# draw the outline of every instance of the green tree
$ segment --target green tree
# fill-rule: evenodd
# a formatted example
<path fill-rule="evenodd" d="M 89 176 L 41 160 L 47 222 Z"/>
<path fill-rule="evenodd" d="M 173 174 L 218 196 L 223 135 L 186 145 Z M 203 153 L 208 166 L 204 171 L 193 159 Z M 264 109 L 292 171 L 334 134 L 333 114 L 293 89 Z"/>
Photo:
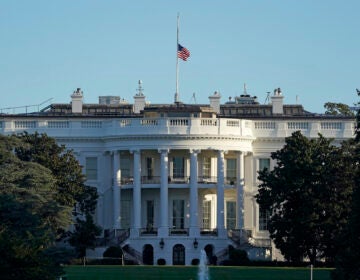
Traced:
<path fill-rule="evenodd" d="M 50 170 L 36 163 L 21 161 L 12 153 L 13 144 L 20 144 L 14 138 L 0 136 L 0 244 L 0 271 L 1 279 L 53 279 L 62 272 L 57 260 L 48 254 L 49 249 L 57 250 L 54 246 L 57 230 L 68 227 L 72 219 L 72 208 L 59 204 L 56 200 L 56 191 L 54 187 L 55 180 Z"/>
<path fill-rule="evenodd" d="M 271 158 L 275 160 L 278 165 L 271 171 L 266 169 L 259 172 L 259 192 L 256 198 L 260 206 L 270 211 L 271 215 L 268 227 L 272 239 L 287 260 L 298 262 L 308 257 L 313 264 L 318 258 L 325 258 L 332 260 L 338 249 L 335 239 L 343 229 L 347 222 L 349 213 L 348 204 L 351 199 L 353 176 L 352 170 L 353 162 L 348 159 L 349 147 L 336 147 L 327 139 L 320 135 L 318 139 L 308 139 L 298 131 L 293 133 L 291 137 L 286 138 L 284 147 L 280 150 L 271 154 Z"/>
<path fill-rule="evenodd" d="M 75 225 L 75 230 L 69 239 L 69 243 L 75 248 L 78 255 L 78 257 L 84 258 L 86 254 L 86 249 L 94 249 L 96 245 L 95 241 L 97 236 L 101 233 L 101 228 L 95 225 L 91 215 L 87 214 L 84 220 L 77 217 Z"/>
<path fill-rule="evenodd" d="M 354 165 L 353 173 L 355 174 L 354 179 L 354 185 L 353 198 L 351 206 L 351 215 L 346 230 L 343 235 L 340 236 L 340 240 L 342 247 L 337 256 L 336 261 L 336 270 L 332 273 L 332 278 L 338 280 L 356 280 L 360 279 L 360 203 L 360 129 L 360 112 L 358 109 L 356 116 L 356 121 L 355 140 L 348 141 L 353 148 L 354 152 L 352 158 Z M 360 95 L 360 91 L 356 90 L 359 97 Z M 360 105 L 359 101 L 358 105 Z"/>
<path fill-rule="evenodd" d="M 87 229 L 96 228 L 86 235 L 82 235 L 87 240 L 81 240 L 82 244 L 86 243 L 92 245 L 95 241 L 95 235 L 101 231 L 95 224 L 91 216 L 95 210 L 97 195 L 96 189 L 85 185 L 85 179 L 82 173 L 81 167 L 71 151 L 66 150 L 64 146 L 58 146 L 54 139 L 44 135 L 24 133 L 16 136 L 0 136 L 0 251 L 4 252 L 0 259 L 0 274 L 3 279 L 52 279 L 62 271 L 59 264 L 69 257 L 68 252 L 55 246 L 55 241 L 61 237 L 68 236 L 66 232 L 72 223 L 75 215 L 78 224 L 83 224 L 78 220 L 83 217 Z M 82 227 L 76 226 L 76 230 L 84 231 Z M 80 235 L 76 231 L 69 235 Z"/>
<path fill-rule="evenodd" d="M 50 169 L 56 180 L 55 184 L 56 194 L 56 199 L 61 205 L 68 206 L 73 208 L 73 214 L 76 220 L 75 225 L 75 230 L 71 232 L 60 231 L 63 237 L 69 237 L 70 244 L 73 245 L 81 257 L 85 254 L 86 248 L 93 248 L 96 240 L 96 236 L 100 234 L 101 230 L 94 222 L 91 216 L 95 210 L 98 196 L 96 188 L 85 185 L 85 178 L 82 173 L 82 169 L 79 163 L 70 150 L 66 150 L 65 146 L 58 146 L 54 139 L 44 134 L 33 134 L 23 133 L 17 137 L 26 144 L 20 146 L 15 149 L 16 155 L 22 160 L 32 162 L 36 162 Z M 87 229 L 89 232 L 85 232 Z M 78 240 L 75 242 L 72 240 Z"/>
<path fill-rule="evenodd" d="M 324 104 L 324 108 L 326 109 L 325 114 L 330 115 L 339 115 L 350 116 L 354 116 L 354 113 L 353 113 L 348 105 L 341 103 L 336 103 L 328 102 Z"/>
<path fill-rule="evenodd" d="M 24 161 L 36 162 L 50 169 L 52 172 L 56 180 L 56 188 L 57 192 L 56 197 L 57 201 L 63 205 L 74 207 L 74 215 L 82 215 L 88 213 L 94 213 L 98 196 L 97 193 L 96 188 L 87 186 L 85 184 L 85 178 L 82 172 L 81 166 L 71 151 L 62 146 L 57 145 L 54 138 L 49 137 L 45 134 L 29 134 L 25 132 L 17 137 L 25 144 L 16 147 L 15 151 L 18 158 Z"/>

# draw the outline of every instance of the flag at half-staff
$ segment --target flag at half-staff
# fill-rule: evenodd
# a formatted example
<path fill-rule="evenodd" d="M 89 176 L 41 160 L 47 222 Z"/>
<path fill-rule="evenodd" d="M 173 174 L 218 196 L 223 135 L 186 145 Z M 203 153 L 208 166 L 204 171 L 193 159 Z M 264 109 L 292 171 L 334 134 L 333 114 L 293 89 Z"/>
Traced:
<path fill-rule="evenodd" d="M 186 48 L 179 44 L 178 45 L 178 52 L 177 50 L 178 58 L 179 58 L 185 61 L 187 61 L 187 60 L 190 56 L 190 51 Z"/>
<path fill-rule="evenodd" d="M 178 13 L 177 20 L 177 50 L 176 69 L 176 86 L 175 99 L 175 103 L 179 102 L 179 65 L 178 60 L 179 58 L 184 61 L 187 61 L 190 56 L 190 51 L 185 47 L 180 44 L 179 43 L 179 15 Z"/>

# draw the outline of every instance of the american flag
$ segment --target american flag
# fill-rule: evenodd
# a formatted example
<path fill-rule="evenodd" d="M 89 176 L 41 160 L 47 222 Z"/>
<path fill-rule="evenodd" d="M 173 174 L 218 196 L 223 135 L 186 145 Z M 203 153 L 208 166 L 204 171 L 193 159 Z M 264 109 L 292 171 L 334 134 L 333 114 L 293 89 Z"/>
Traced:
<path fill-rule="evenodd" d="M 186 48 L 182 46 L 179 43 L 178 46 L 178 52 L 177 50 L 178 58 L 179 58 L 185 61 L 187 61 L 187 60 L 190 56 L 190 51 Z"/>

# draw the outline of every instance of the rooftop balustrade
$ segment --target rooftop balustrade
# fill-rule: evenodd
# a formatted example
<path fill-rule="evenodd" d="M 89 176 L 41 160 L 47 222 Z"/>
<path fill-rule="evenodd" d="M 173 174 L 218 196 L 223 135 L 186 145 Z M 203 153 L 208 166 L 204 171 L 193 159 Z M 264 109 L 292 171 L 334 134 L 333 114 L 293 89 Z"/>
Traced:
<path fill-rule="evenodd" d="M 258 138 L 265 137 L 286 137 L 291 135 L 295 131 L 300 130 L 305 136 L 312 137 L 317 137 L 319 132 L 326 137 L 339 138 L 351 138 L 354 134 L 354 121 L 349 120 L 323 119 L 285 120 L 287 119 L 259 120 L 231 119 L 221 118 L 156 118 L 92 119 L 47 119 L 28 116 L 23 118 L 6 118 L 0 119 L 0 131 L 4 134 L 9 134 L 26 131 L 30 133 L 37 131 L 41 133 L 44 132 L 51 136 L 99 136 L 100 130 L 102 136 L 110 136 L 163 135 L 201 135 L 230 136 Z"/>

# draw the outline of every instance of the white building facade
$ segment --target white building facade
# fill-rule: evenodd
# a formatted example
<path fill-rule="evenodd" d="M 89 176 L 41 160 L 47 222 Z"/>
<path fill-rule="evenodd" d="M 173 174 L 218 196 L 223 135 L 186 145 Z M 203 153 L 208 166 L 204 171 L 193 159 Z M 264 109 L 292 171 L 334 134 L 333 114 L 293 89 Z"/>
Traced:
<path fill-rule="evenodd" d="M 99 196 L 95 220 L 104 230 L 97 249 L 89 252 L 89 256 L 100 256 L 109 245 L 117 245 L 123 248 L 128 258 L 140 263 L 157 264 L 159 259 L 164 259 L 166 264 L 191 265 L 194 259 L 200 259 L 200 249 L 205 249 L 211 262 L 218 263 L 227 258 L 229 245 L 246 250 L 251 259 L 280 259 L 281 257 L 270 241 L 267 226 L 268 213 L 259 209 L 255 199 L 258 184 L 257 173 L 262 168 L 273 168 L 274 164 L 270 157 L 270 153 L 282 148 L 286 138 L 299 129 L 308 138 L 318 137 L 318 133 L 335 140 L 335 144 L 354 136 L 354 119 L 349 117 L 320 115 L 307 112 L 299 105 L 283 105 L 283 96 L 279 89 L 275 91 L 270 104 L 260 105 L 255 99 L 245 94 L 226 104 L 220 104 L 220 94 L 216 93 L 209 97 L 209 105 L 191 105 L 182 103 L 151 105 L 147 103 L 140 87 L 133 104 L 111 102 L 107 104 L 84 104 L 82 91 L 78 88 L 71 97 L 73 102 L 66 104 L 52 104 L 40 112 L 28 114 L 4 114 L 0 116 L 0 132 L 5 135 L 26 131 L 30 133 L 45 133 L 72 150 L 82 166 L 87 179 L 87 184 L 97 188 Z"/>

